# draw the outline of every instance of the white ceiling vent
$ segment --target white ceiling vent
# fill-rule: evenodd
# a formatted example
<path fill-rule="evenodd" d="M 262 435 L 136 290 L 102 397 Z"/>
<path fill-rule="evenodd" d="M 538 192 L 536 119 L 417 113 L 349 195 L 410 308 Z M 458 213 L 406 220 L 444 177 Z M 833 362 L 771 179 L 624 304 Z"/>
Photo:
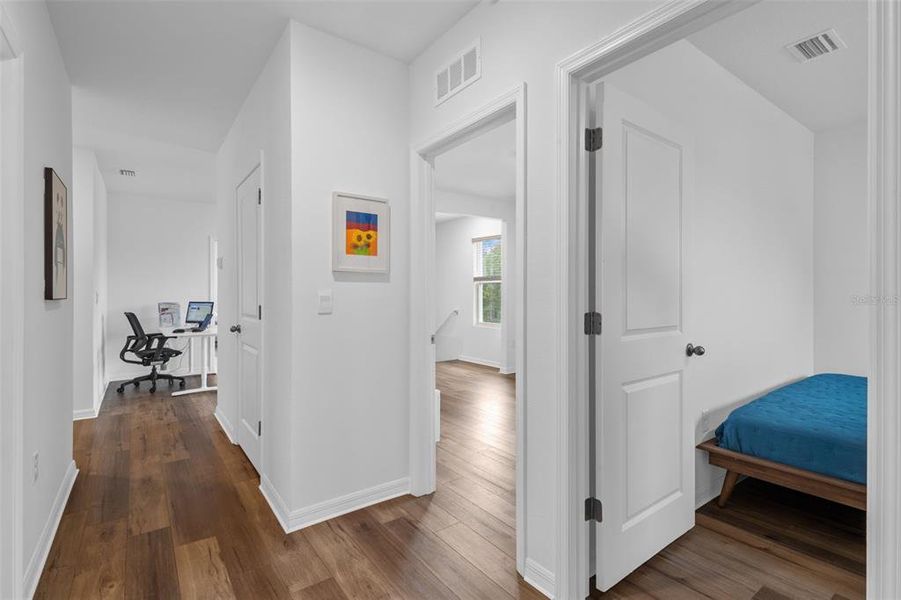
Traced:
<path fill-rule="evenodd" d="M 435 79 L 435 105 L 440 104 L 480 78 L 481 74 L 481 59 L 480 40 L 477 39 L 474 43 L 458 54 L 450 61 L 437 71 Z"/>
<path fill-rule="evenodd" d="M 134 170 L 128 169 L 120 169 L 118 173 L 122 176 L 129 177 L 136 177 L 136 173 Z"/>
<path fill-rule="evenodd" d="M 795 42 L 786 46 L 787 50 L 801 62 L 806 62 L 848 47 L 841 39 L 835 29 L 830 29 L 815 35 Z"/>

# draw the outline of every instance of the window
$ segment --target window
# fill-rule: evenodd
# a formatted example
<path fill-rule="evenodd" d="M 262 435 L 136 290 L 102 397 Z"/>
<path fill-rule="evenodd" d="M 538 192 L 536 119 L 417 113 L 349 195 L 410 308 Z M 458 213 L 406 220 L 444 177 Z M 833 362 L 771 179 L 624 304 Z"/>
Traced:
<path fill-rule="evenodd" d="M 501 324 L 501 292 L 502 270 L 502 245 L 500 236 L 473 239 L 473 268 L 475 322 L 480 325 L 497 326 Z"/>

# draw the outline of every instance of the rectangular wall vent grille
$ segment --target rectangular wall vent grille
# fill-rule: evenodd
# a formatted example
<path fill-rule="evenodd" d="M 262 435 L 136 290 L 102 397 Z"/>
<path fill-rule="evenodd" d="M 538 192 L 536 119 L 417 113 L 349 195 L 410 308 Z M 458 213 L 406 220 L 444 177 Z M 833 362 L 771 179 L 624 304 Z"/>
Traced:
<path fill-rule="evenodd" d="M 480 78 L 481 74 L 481 60 L 480 39 L 475 42 L 448 62 L 436 73 L 435 82 L 435 105 L 440 104 Z"/>
<path fill-rule="evenodd" d="M 834 28 L 815 35 L 795 42 L 786 46 L 790 53 L 794 56 L 801 62 L 807 62 L 825 55 L 830 54 L 847 47 Z"/>

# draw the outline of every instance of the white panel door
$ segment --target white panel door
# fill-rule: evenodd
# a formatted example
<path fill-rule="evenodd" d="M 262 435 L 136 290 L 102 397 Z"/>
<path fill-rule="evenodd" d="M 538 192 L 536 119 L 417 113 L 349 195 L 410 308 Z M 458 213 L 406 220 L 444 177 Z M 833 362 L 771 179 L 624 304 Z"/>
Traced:
<path fill-rule="evenodd" d="M 261 347 L 261 234 L 262 230 L 261 215 L 261 192 L 260 169 L 256 168 L 239 186 L 237 192 L 236 246 L 237 250 L 238 298 L 237 304 L 239 318 L 236 330 L 238 345 L 238 442 L 259 473 L 260 471 L 260 440 L 262 428 L 261 393 L 262 374 Z"/>
<path fill-rule="evenodd" d="M 694 525 L 694 484 L 693 433 L 685 394 L 688 338 L 685 300 L 687 279 L 686 218 L 690 200 L 691 137 L 678 123 L 664 117 L 645 104 L 608 85 L 599 87 L 599 112 L 603 129 L 603 148 L 595 153 L 598 208 L 595 221 L 596 247 L 599 252 L 595 274 L 596 296 L 604 324 L 596 356 L 596 493 L 602 502 L 603 518 L 596 531 L 597 587 L 604 592 Z"/>

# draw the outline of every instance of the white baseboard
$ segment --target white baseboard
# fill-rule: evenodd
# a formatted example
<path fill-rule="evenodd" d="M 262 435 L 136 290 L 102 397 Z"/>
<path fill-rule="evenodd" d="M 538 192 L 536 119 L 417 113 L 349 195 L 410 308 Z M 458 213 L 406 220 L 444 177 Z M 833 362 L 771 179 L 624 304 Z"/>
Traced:
<path fill-rule="evenodd" d="M 235 437 L 233 434 L 233 429 L 230 422 L 226 416 L 219 410 L 218 404 L 213 414 L 219 423 L 220 426 L 226 435 L 229 440 L 232 444 L 236 444 Z"/>
<path fill-rule="evenodd" d="M 48 556 L 68 499 L 78 473 L 74 459 L 70 464 L 62 480 L 45 524 L 24 574 L 23 589 L 26 593 L 26 598 L 31 598 L 34 594 Z"/>
<path fill-rule="evenodd" d="M 92 419 L 97 417 L 98 411 L 93 408 L 87 409 L 81 409 L 73 411 L 73 420 L 77 420 Z"/>
<path fill-rule="evenodd" d="M 725 472 L 719 476 L 714 476 L 708 487 L 701 489 L 696 489 L 695 506 L 696 510 L 719 496 L 722 488 L 723 481 L 725 477 Z"/>
<path fill-rule="evenodd" d="M 491 367 L 499 369 L 500 367 L 500 363 L 495 361 L 491 361 L 475 357 L 465 356 L 461 356 L 457 359 L 461 361 L 479 365 Z"/>
<path fill-rule="evenodd" d="M 382 484 L 296 510 L 289 511 L 286 503 L 265 475 L 261 477 L 260 489 L 286 533 L 290 533 L 321 522 L 394 498 L 410 493 L 410 478 L 403 478 Z"/>
<path fill-rule="evenodd" d="M 527 558 L 525 562 L 525 569 L 523 575 L 523 579 L 529 584 L 550 599 L 554 598 L 554 591 L 555 586 L 553 573 L 530 558 Z"/>

